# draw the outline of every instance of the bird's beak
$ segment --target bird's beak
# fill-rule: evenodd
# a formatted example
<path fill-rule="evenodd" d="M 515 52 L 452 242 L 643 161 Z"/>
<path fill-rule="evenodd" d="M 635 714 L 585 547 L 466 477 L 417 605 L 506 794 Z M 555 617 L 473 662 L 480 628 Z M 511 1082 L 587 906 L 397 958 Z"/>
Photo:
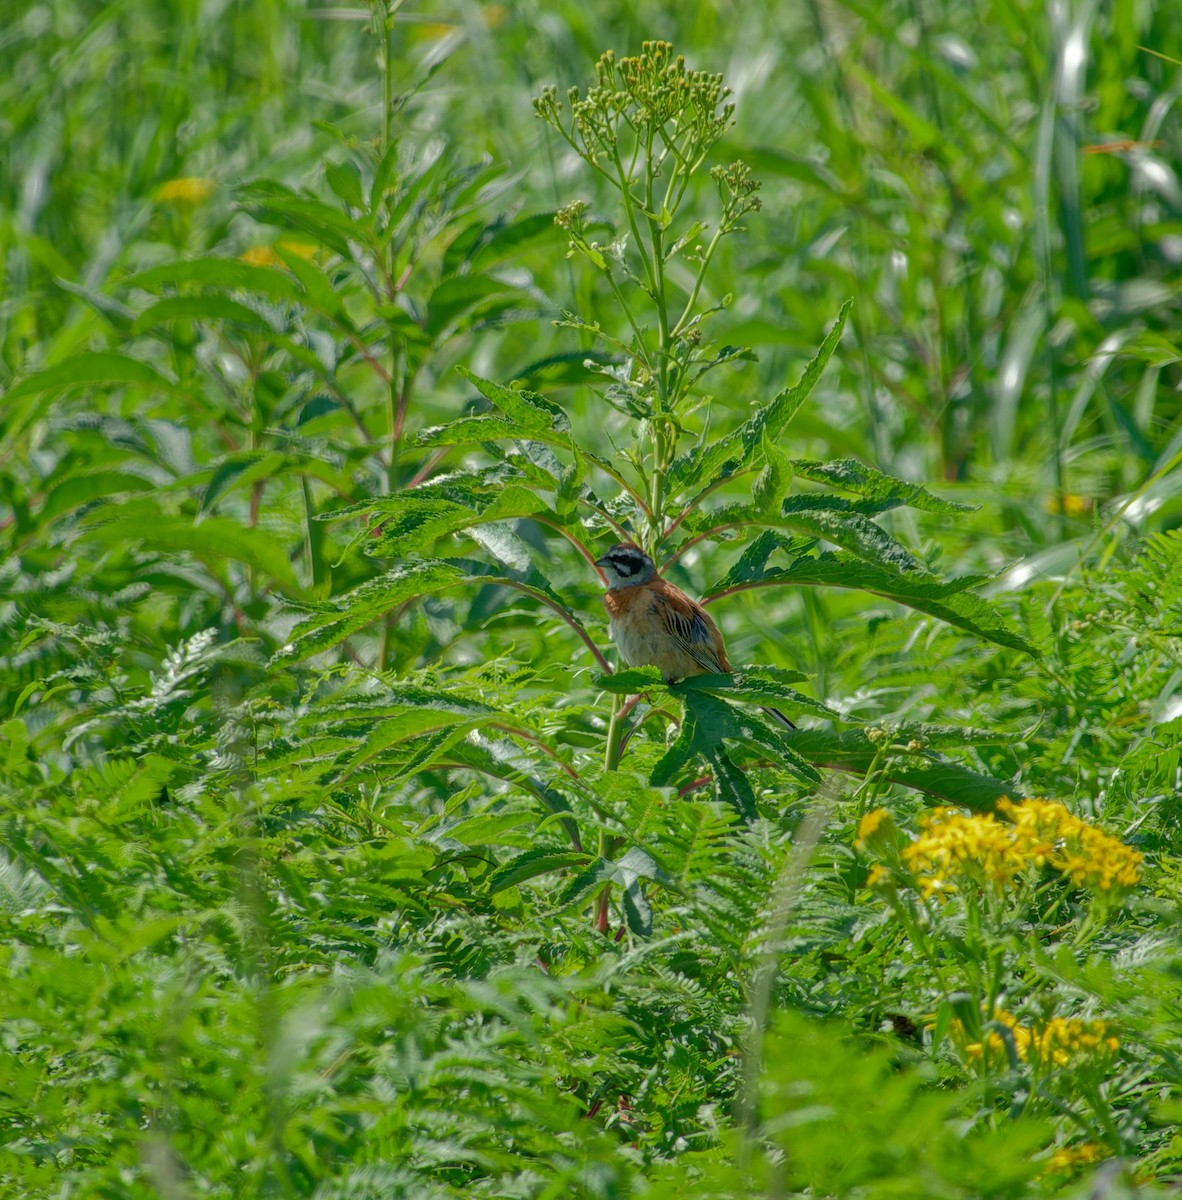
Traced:
<path fill-rule="evenodd" d="M 594 564 L 598 567 L 602 567 L 605 565 L 607 557 L 606 554 L 595 560 Z"/>

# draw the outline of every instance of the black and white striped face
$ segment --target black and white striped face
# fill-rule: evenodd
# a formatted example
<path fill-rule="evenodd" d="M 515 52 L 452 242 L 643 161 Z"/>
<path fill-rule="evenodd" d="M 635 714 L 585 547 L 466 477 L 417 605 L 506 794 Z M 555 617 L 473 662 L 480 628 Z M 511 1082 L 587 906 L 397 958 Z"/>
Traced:
<path fill-rule="evenodd" d="M 620 544 L 613 547 L 597 560 L 596 565 L 602 568 L 610 588 L 626 587 L 644 584 L 655 576 L 655 567 L 653 561 L 636 546 L 628 544 Z"/>

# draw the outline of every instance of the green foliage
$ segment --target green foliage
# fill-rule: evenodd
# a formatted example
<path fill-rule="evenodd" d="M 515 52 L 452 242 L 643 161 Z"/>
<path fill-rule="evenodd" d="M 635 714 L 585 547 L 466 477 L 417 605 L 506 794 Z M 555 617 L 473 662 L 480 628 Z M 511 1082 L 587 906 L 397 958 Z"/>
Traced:
<path fill-rule="evenodd" d="M 385 0 L 358 14 L 275 4 L 30 6 L 4 32 L 0 250 L 0 960 L 0 1193 L 24 1196 L 587 1197 L 1164 1195 L 1180 1172 L 1177 910 L 1182 603 L 1178 492 L 1178 23 L 1153 7 L 777 6 L 735 14 L 723 5 L 472 5 L 412 14 Z M 628 538 L 712 611 L 736 669 L 666 685 L 652 667 L 615 669 L 593 561 L 608 544 Z M 986 874 L 985 840 L 1009 837 L 1002 796 L 1059 801 L 1079 824 L 1012 873 Z M 952 805 L 975 837 L 940 865 L 916 855 Z M 1103 851 L 1138 877 L 1104 889 L 1093 870 Z M 768 45 L 800 49 L 768 71 Z"/>

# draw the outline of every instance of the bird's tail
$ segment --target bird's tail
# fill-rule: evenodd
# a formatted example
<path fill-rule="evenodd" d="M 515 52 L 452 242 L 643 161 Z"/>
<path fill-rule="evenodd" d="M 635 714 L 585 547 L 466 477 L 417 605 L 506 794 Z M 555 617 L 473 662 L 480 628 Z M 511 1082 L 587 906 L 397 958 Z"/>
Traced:
<path fill-rule="evenodd" d="M 764 707 L 763 711 L 789 729 L 795 730 L 798 727 L 782 713 L 777 709 L 773 707 Z"/>

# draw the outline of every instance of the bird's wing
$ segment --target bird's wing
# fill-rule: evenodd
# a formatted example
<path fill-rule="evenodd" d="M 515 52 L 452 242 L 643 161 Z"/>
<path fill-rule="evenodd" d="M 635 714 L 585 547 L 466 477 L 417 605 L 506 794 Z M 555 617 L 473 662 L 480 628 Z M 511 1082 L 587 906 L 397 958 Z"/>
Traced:
<path fill-rule="evenodd" d="M 654 588 L 661 595 L 660 615 L 670 635 L 689 657 L 710 673 L 726 672 L 730 669 L 720 631 L 706 612 L 675 586 L 661 580 L 659 588 Z"/>

